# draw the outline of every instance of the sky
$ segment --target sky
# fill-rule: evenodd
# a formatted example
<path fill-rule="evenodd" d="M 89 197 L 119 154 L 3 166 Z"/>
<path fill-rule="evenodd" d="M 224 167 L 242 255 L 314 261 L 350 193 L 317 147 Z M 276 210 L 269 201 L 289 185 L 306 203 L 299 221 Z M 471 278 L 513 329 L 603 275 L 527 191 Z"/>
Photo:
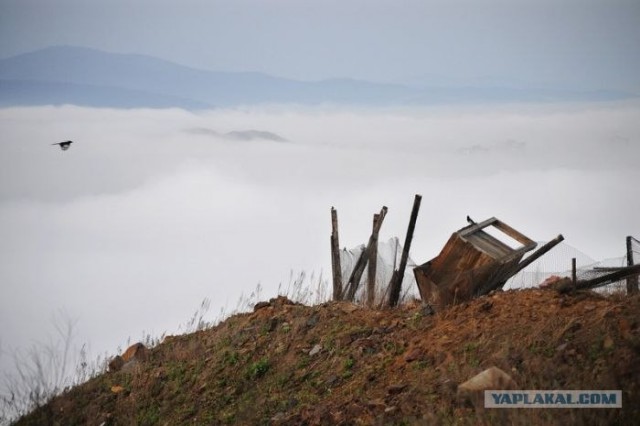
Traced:
<path fill-rule="evenodd" d="M 397 108 L 298 107 L 279 105 L 201 111 L 92 109 L 73 106 L 0 109 L 0 374 L 11 369 L 10 351 L 51 337 L 51 320 L 61 309 L 77 321 L 76 343 L 88 343 L 94 353 L 111 353 L 145 333 L 176 333 L 206 297 L 211 300 L 211 319 L 220 308 L 232 309 L 241 294 L 249 294 L 260 284 L 267 299 L 300 271 L 329 278 L 330 207 L 338 208 L 342 247 L 353 247 L 367 241 L 372 215 L 385 205 L 389 208 L 380 239 L 404 238 L 414 194 L 424 195 L 411 253 L 418 264 L 435 257 L 453 231 L 465 226 L 467 214 L 477 220 L 496 216 L 538 242 L 563 234 L 567 242 L 596 260 L 624 255 L 624 237 L 639 234 L 640 199 L 631 195 L 640 179 L 640 107 L 636 102 L 591 104 L 482 105 Z M 204 69 L 260 72 L 306 80 L 342 77 L 421 85 L 547 87 L 570 89 L 640 91 L 640 2 L 615 0 L 515 1 L 283 0 L 186 1 L 0 0 L 0 58 L 55 45 L 77 45 L 121 53 L 141 53 Z M 224 134 L 255 130 L 273 133 L 283 139 L 229 138 Z M 50 144 L 69 139 L 75 142 L 67 152 Z"/>
<path fill-rule="evenodd" d="M 0 0 L 0 58 L 54 45 L 80 45 L 118 53 L 142 53 L 203 69 L 237 71 L 258 71 L 280 76 L 306 80 L 333 78 L 351 78 L 432 86 L 504 86 L 599 90 L 604 89 L 640 91 L 640 3 L 635 0 L 399 0 L 187 0 L 183 1 L 151 0 Z"/>

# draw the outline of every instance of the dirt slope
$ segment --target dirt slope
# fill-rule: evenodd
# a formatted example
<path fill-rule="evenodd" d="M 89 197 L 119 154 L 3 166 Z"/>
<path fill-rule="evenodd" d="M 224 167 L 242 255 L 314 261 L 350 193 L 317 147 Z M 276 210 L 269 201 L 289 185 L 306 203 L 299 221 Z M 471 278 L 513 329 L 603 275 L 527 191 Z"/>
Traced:
<path fill-rule="evenodd" d="M 214 328 L 189 335 L 170 337 L 149 352 L 148 359 L 130 370 L 104 374 L 63 394 L 18 423 L 22 425 L 72 425 L 285 424 L 492 424 L 505 421 L 514 424 L 631 424 L 640 418 L 640 298 L 605 298 L 593 293 L 560 295 L 552 290 L 498 292 L 434 315 L 423 312 L 419 304 L 386 311 L 367 310 L 345 302 L 306 307 L 278 297 L 252 313 L 233 316 Z M 509 373 L 521 389 L 623 389 L 623 409 L 476 409 L 456 398 L 457 385 L 492 365 Z"/>

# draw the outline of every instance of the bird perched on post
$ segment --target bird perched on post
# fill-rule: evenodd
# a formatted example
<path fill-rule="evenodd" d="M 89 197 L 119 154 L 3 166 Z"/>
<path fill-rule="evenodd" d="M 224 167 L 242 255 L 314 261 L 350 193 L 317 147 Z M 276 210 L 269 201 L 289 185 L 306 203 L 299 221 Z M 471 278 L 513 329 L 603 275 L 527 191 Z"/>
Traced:
<path fill-rule="evenodd" d="M 65 142 L 61 142 L 52 144 L 53 145 L 59 145 L 62 150 L 64 151 L 68 149 L 69 149 L 70 145 L 71 145 L 72 141 L 63 141 Z"/>
<path fill-rule="evenodd" d="M 466 219 L 469 224 L 474 225 L 477 223 L 475 221 L 471 219 L 469 215 L 468 214 Z"/>

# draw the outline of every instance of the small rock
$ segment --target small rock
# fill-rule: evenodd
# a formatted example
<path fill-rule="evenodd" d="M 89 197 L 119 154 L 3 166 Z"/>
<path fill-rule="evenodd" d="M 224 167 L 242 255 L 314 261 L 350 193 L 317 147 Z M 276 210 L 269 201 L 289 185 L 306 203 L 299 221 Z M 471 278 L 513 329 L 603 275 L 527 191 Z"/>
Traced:
<path fill-rule="evenodd" d="M 426 303 L 421 307 L 421 311 L 422 315 L 427 316 L 433 315 L 435 314 L 435 310 L 434 309 L 430 304 Z"/>
<path fill-rule="evenodd" d="M 419 359 L 423 357 L 423 351 L 419 348 L 414 348 L 414 349 L 408 352 L 405 356 L 404 358 L 406 362 L 412 362 Z"/>
<path fill-rule="evenodd" d="M 111 387 L 111 392 L 116 394 L 120 393 L 124 391 L 124 388 L 122 386 L 116 385 Z"/>
<path fill-rule="evenodd" d="M 274 422 L 279 422 L 285 419 L 285 415 L 283 412 L 279 412 L 271 418 L 271 421 Z"/>
<path fill-rule="evenodd" d="M 387 392 L 391 395 L 393 395 L 398 394 L 402 392 L 407 388 L 407 384 L 395 384 L 397 385 L 392 385 L 387 388 Z"/>
<path fill-rule="evenodd" d="M 306 322 L 306 326 L 311 328 L 312 327 L 313 327 L 318 323 L 319 319 L 319 318 L 318 314 L 313 314 Z"/>
<path fill-rule="evenodd" d="M 517 389 L 518 387 L 514 380 L 506 373 L 495 366 L 485 370 L 458 386 L 458 398 L 460 402 L 465 402 L 469 401 L 476 407 L 484 407 L 484 390 L 510 390 Z"/>
<path fill-rule="evenodd" d="M 116 355 L 109 363 L 108 366 L 108 371 L 111 372 L 116 372 L 120 370 L 124 364 L 125 363 L 123 359 L 120 355 Z"/>
<path fill-rule="evenodd" d="M 353 347 L 360 353 L 365 353 L 371 355 L 377 351 L 376 344 L 374 340 L 370 338 L 360 338 L 352 342 Z"/>
<path fill-rule="evenodd" d="M 296 303 L 290 300 L 285 296 L 280 295 L 275 298 L 271 298 L 269 301 L 272 306 L 280 307 L 294 305 Z"/>
<path fill-rule="evenodd" d="M 486 312 L 490 311 L 493 306 L 493 302 L 487 300 L 481 305 L 480 306 L 478 309 L 479 312 Z"/>
<path fill-rule="evenodd" d="M 611 336 L 607 335 L 604 340 L 603 343 L 603 348 L 606 349 L 610 349 L 614 346 L 614 342 Z"/>
<path fill-rule="evenodd" d="M 557 352 L 561 352 L 565 350 L 568 345 L 568 343 L 564 343 L 556 347 L 555 351 Z"/>
<path fill-rule="evenodd" d="M 316 355 L 317 354 L 322 350 L 322 346 L 319 344 L 317 344 L 309 351 L 309 355 L 312 356 Z"/>
<path fill-rule="evenodd" d="M 148 353 L 147 348 L 143 344 L 138 342 L 132 345 L 122 354 L 122 358 L 125 363 L 134 360 L 143 361 L 147 359 Z"/>
<path fill-rule="evenodd" d="M 339 378 L 338 376 L 334 375 L 331 376 L 326 379 L 325 384 L 329 387 L 333 385 L 338 382 Z"/>
<path fill-rule="evenodd" d="M 360 308 L 356 305 L 352 303 L 348 302 L 340 302 L 339 304 L 339 308 L 345 313 L 351 313 Z"/>
<path fill-rule="evenodd" d="M 255 312 L 261 309 L 271 306 L 272 305 L 268 302 L 265 301 L 257 303 L 254 307 L 254 312 Z"/>
<path fill-rule="evenodd" d="M 279 321 L 278 318 L 274 317 L 269 320 L 268 331 L 269 332 L 274 332 L 277 327 Z"/>
<path fill-rule="evenodd" d="M 563 279 L 564 278 L 556 275 L 552 275 L 547 278 L 541 283 L 539 285 L 540 288 L 543 288 L 552 287 L 557 284 L 557 283 Z"/>
<path fill-rule="evenodd" d="M 371 408 L 377 408 L 386 407 L 386 405 L 384 399 L 380 398 L 372 400 L 371 400 L 367 402 L 367 406 L 368 406 Z"/>
<path fill-rule="evenodd" d="M 386 413 L 384 414 L 392 414 L 394 413 L 399 409 L 395 406 L 391 406 L 386 408 L 385 408 L 384 412 Z"/>
<path fill-rule="evenodd" d="M 577 321 L 568 326 L 566 331 L 572 333 L 577 331 L 582 328 L 582 324 L 579 322 Z"/>

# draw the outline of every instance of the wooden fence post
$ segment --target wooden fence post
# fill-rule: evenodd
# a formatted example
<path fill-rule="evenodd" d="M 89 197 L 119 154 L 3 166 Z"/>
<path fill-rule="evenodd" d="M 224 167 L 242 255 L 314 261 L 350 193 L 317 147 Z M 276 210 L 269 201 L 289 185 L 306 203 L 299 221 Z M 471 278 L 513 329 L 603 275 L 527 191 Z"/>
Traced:
<path fill-rule="evenodd" d="M 572 283 L 574 287 L 575 287 L 577 279 L 577 271 L 576 262 L 576 258 L 572 258 Z"/>
<path fill-rule="evenodd" d="M 333 300 L 341 300 L 342 294 L 342 274 L 339 247 L 338 221 L 336 208 L 332 207 L 331 210 L 332 227 L 331 242 L 331 255 L 332 265 L 333 287 Z"/>
<path fill-rule="evenodd" d="M 630 295 L 635 294 L 639 292 L 638 285 L 638 275 L 630 276 L 626 279 L 627 294 Z M 627 252 L 627 266 L 633 266 L 634 264 L 632 244 L 632 236 L 627 236 L 626 240 Z"/>
<path fill-rule="evenodd" d="M 389 295 L 389 300 L 388 305 L 392 307 L 397 305 L 399 300 L 402 287 L 402 283 L 404 276 L 410 248 L 416 223 L 422 196 L 416 193 L 406 236 L 400 263 L 398 270 L 393 273 L 389 286 L 390 290 Z"/>
<path fill-rule="evenodd" d="M 387 212 L 387 207 L 383 206 L 381 210 L 376 224 L 365 248 L 358 259 L 347 284 L 345 290 L 346 295 L 345 299 L 352 302 L 355 298 L 355 294 L 357 290 L 363 273 L 370 255 L 371 248 L 373 245 L 373 241 L 376 240 L 380 229 Z"/>
<path fill-rule="evenodd" d="M 367 306 L 372 307 L 375 301 L 376 274 L 377 270 L 378 239 L 378 235 L 376 233 L 373 243 L 368 261 L 368 273 L 367 296 Z M 375 230 L 379 215 L 374 213 L 373 220 L 373 230 Z"/>

